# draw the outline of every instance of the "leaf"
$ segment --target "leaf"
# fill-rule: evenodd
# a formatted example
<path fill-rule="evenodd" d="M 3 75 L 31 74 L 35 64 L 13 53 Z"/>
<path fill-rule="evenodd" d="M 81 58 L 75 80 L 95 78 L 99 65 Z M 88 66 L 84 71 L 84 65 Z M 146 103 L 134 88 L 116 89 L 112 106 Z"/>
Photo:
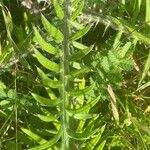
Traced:
<path fill-rule="evenodd" d="M 139 87 L 137 90 L 138 91 L 142 90 L 150 86 L 150 81 L 148 81 L 148 82 L 140 86 Z"/>
<path fill-rule="evenodd" d="M 121 49 L 119 52 L 119 58 L 124 58 L 126 54 L 130 48 L 132 44 L 131 42 L 127 42 Z"/>
<path fill-rule="evenodd" d="M 21 126 L 21 130 L 25 133 L 31 138 L 35 140 L 36 142 L 40 144 L 44 144 L 46 141 L 47 143 L 47 141 L 38 135 L 29 130 L 22 127 Z"/>
<path fill-rule="evenodd" d="M 101 97 L 97 97 L 95 100 L 91 100 L 91 101 L 80 108 L 76 109 L 69 109 L 68 107 L 67 112 L 69 115 L 73 115 L 77 113 L 85 113 L 86 112 L 99 102 L 99 98 Z"/>
<path fill-rule="evenodd" d="M 145 64 L 143 72 L 140 80 L 138 86 L 139 87 L 146 76 L 150 68 L 150 52 L 149 52 L 147 60 Z"/>
<path fill-rule="evenodd" d="M 72 91 L 69 93 L 71 97 L 72 96 L 77 96 L 86 94 L 91 92 L 93 89 L 95 85 L 94 82 L 92 85 L 82 90 L 76 90 Z"/>
<path fill-rule="evenodd" d="M 73 0 L 72 4 L 71 5 L 72 9 L 73 8 L 82 0 Z"/>
<path fill-rule="evenodd" d="M 88 48 L 88 47 L 78 42 L 74 41 L 72 43 L 74 47 L 76 47 L 78 49 L 82 50 Z"/>
<path fill-rule="evenodd" d="M 100 130 L 98 134 L 92 139 L 90 139 L 92 140 L 88 142 L 86 147 L 87 149 L 88 150 L 94 150 L 97 144 L 101 139 L 103 133 L 105 129 L 105 126 L 107 125 L 103 125 Z M 102 142 L 98 147 L 101 145 L 104 145 L 102 143 L 104 142 Z M 101 148 L 97 149 L 97 150 L 101 150 L 103 148 L 99 149 Z M 105 142 L 106 142 L 106 141 L 105 140 Z"/>
<path fill-rule="evenodd" d="M 35 40 L 41 47 L 41 48 L 50 54 L 54 54 L 54 55 L 58 53 L 58 50 L 49 43 L 44 40 L 36 28 L 37 27 L 33 27 L 35 35 L 34 41 Z"/>
<path fill-rule="evenodd" d="M 55 10 L 56 13 L 58 18 L 61 20 L 64 18 L 64 13 L 59 3 L 58 4 L 58 0 L 53 0 L 53 3 Z"/>
<path fill-rule="evenodd" d="M 83 114 L 79 113 L 81 114 L 77 113 L 72 116 L 72 117 L 76 119 L 83 120 L 94 118 L 99 116 L 99 114 Z"/>
<path fill-rule="evenodd" d="M 0 82 L 0 89 L 6 89 L 6 85 L 1 81 Z"/>
<path fill-rule="evenodd" d="M 68 76 L 67 77 L 71 79 L 71 78 L 80 77 L 78 76 L 83 75 L 91 71 L 90 70 L 88 67 L 84 67 L 82 68 L 81 69 L 70 72 Z"/>
<path fill-rule="evenodd" d="M 146 15 L 145 19 L 147 24 L 150 25 L 150 0 L 146 0 Z"/>
<path fill-rule="evenodd" d="M 32 95 L 34 98 L 34 99 L 38 101 L 41 105 L 46 106 L 52 107 L 57 105 L 61 102 L 58 100 L 51 100 L 47 98 L 45 98 L 34 93 L 32 93 Z"/>
<path fill-rule="evenodd" d="M 54 62 L 51 61 L 42 55 L 38 50 L 34 48 L 34 52 L 35 52 L 34 56 L 37 58 L 40 63 L 41 64 L 47 69 L 55 72 L 59 72 L 60 68 L 59 65 Z"/>
<path fill-rule="evenodd" d="M 62 42 L 64 37 L 61 31 L 51 24 L 44 16 L 45 15 L 41 15 L 42 23 L 44 27 L 49 34 L 56 39 L 58 43 Z"/>
<path fill-rule="evenodd" d="M 50 114 L 47 116 L 42 115 L 38 114 L 37 117 L 43 121 L 46 122 L 58 122 L 58 120 L 54 117 L 56 116 L 54 116 L 51 114 Z"/>
<path fill-rule="evenodd" d="M 84 57 L 91 51 L 92 51 L 93 47 L 93 45 L 85 49 L 79 51 L 71 55 L 69 59 L 71 61 L 75 61 L 80 60 Z"/>
<path fill-rule="evenodd" d="M 74 41 L 79 39 L 85 35 L 90 29 L 92 25 L 89 25 L 84 28 L 76 32 L 71 38 L 72 41 Z"/>
<path fill-rule="evenodd" d="M 86 131 L 80 132 L 76 132 L 73 130 L 67 129 L 67 133 L 70 138 L 78 140 L 85 140 L 90 139 L 92 135 L 94 135 L 97 131 L 98 133 L 98 129 L 92 130 L 92 131 L 88 129 L 84 130 Z"/>
<path fill-rule="evenodd" d="M 37 146 L 33 148 L 28 149 L 30 150 L 44 150 L 52 146 L 56 143 L 57 143 L 61 136 L 62 136 L 62 131 L 63 133 L 62 129 L 58 129 L 60 130 L 58 131 L 57 135 L 56 135 L 50 140 L 45 143 L 40 145 L 41 146 Z"/>
<path fill-rule="evenodd" d="M 41 78 L 44 85 L 49 87 L 52 88 L 59 88 L 61 84 L 59 81 L 56 81 L 49 78 L 47 76 L 40 68 L 37 68 L 37 70 Z"/>
<path fill-rule="evenodd" d="M 72 20 L 76 19 L 76 18 L 82 11 L 84 7 L 84 1 L 79 2 L 81 3 L 78 7 L 72 14 L 70 18 Z"/>
<path fill-rule="evenodd" d="M 104 140 L 104 141 L 100 143 L 98 147 L 97 146 L 96 150 L 103 150 L 104 147 L 106 143 L 106 140 Z"/>

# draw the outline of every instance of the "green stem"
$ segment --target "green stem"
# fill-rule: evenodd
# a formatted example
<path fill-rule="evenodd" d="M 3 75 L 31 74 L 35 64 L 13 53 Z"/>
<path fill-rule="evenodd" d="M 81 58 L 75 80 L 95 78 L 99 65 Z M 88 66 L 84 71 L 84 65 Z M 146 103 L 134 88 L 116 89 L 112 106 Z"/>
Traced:
<path fill-rule="evenodd" d="M 64 0 L 64 25 L 63 32 L 64 36 L 63 45 L 63 49 L 61 61 L 61 74 L 62 84 L 62 88 L 60 92 L 61 93 L 62 101 L 62 126 L 63 130 L 62 141 L 62 150 L 69 150 L 69 138 L 67 134 L 67 129 L 69 125 L 69 117 L 66 112 L 66 108 L 69 104 L 69 98 L 67 93 L 69 86 L 68 88 L 69 84 L 68 81 L 67 76 L 69 72 L 69 65 L 68 61 L 69 51 L 69 30 L 68 23 L 69 11 L 68 13 L 69 0 Z"/>

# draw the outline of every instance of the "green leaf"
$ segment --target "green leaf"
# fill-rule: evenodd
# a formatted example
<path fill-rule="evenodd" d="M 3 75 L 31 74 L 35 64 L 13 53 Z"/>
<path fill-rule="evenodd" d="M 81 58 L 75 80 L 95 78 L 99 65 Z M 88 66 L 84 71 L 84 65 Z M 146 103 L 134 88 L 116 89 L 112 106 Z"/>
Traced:
<path fill-rule="evenodd" d="M 96 150 L 103 150 L 104 147 L 106 143 L 106 140 L 104 140 L 104 141 L 100 143 L 98 147 L 97 146 Z"/>
<path fill-rule="evenodd" d="M 146 0 L 146 19 L 145 19 L 148 25 L 150 25 L 150 0 Z"/>
<path fill-rule="evenodd" d="M 44 85 L 49 87 L 52 88 L 59 88 L 61 84 L 59 81 L 56 81 L 51 79 L 39 68 L 37 68 L 37 70 L 41 78 Z"/>
<path fill-rule="evenodd" d="M 77 113 L 85 113 L 86 112 L 100 101 L 99 100 L 100 97 L 98 97 L 94 100 L 91 100 L 91 101 L 80 108 L 76 109 L 69 109 L 68 107 L 67 112 L 69 115 L 73 115 Z"/>
<path fill-rule="evenodd" d="M 55 10 L 56 13 L 58 18 L 61 20 L 64 18 L 64 13 L 59 3 L 58 4 L 58 0 L 53 0 L 53 3 Z"/>
<path fill-rule="evenodd" d="M 99 114 L 80 114 L 82 113 L 79 114 L 77 113 L 72 116 L 72 117 L 76 119 L 83 120 L 94 118 L 99 116 Z"/>
<path fill-rule="evenodd" d="M 121 49 L 119 52 L 119 58 L 124 58 L 126 54 L 130 48 L 132 44 L 131 42 L 127 42 Z"/>
<path fill-rule="evenodd" d="M 43 121 L 46 122 L 58 122 L 58 121 L 55 116 L 54 116 L 51 114 L 50 114 L 47 116 L 42 115 L 38 114 L 37 117 Z"/>
<path fill-rule="evenodd" d="M 0 82 L 0 89 L 6 89 L 6 85 L 1 81 Z"/>
<path fill-rule="evenodd" d="M 51 100 L 47 98 L 45 98 L 34 93 L 32 93 L 32 95 L 36 101 L 37 100 L 41 105 L 45 106 L 54 107 L 52 106 L 56 106 L 61 102 L 58 100 Z"/>
<path fill-rule="evenodd" d="M 81 3 L 78 7 L 72 14 L 70 18 L 72 20 L 76 19 L 76 18 L 82 11 L 84 7 L 84 1 L 79 2 Z"/>
<path fill-rule="evenodd" d="M 88 48 L 88 47 L 78 42 L 74 41 L 72 43 L 74 47 L 76 47 L 78 49 L 82 50 Z"/>
<path fill-rule="evenodd" d="M 79 39 L 85 35 L 90 29 L 92 25 L 89 25 L 84 28 L 78 31 L 72 36 L 71 35 L 71 40 L 74 41 Z"/>
<path fill-rule="evenodd" d="M 63 133 L 62 129 L 60 129 L 57 134 L 58 135 L 56 135 L 49 141 L 45 143 L 40 145 L 41 146 L 37 146 L 33 148 L 28 149 L 30 150 L 44 150 L 52 146 L 56 143 L 57 143 L 61 136 L 62 136 L 62 131 Z"/>
<path fill-rule="evenodd" d="M 49 70 L 56 72 L 59 72 L 60 68 L 59 65 L 54 62 L 51 61 L 42 55 L 38 50 L 34 48 L 34 52 L 35 52 L 34 56 L 37 58 L 40 63 L 41 64 L 46 68 Z"/>
<path fill-rule="evenodd" d="M 90 139 L 92 140 L 88 142 L 87 147 L 86 145 L 87 150 L 94 150 L 94 149 L 99 141 L 100 141 L 103 133 L 105 129 L 106 124 L 105 126 L 104 124 L 104 126 L 102 126 L 98 134 L 92 139 Z M 102 143 L 104 142 L 102 142 L 100 145 L 102 144 L 103 145 Z M 102 149 L 97 149 L 100 150 Z M 99 146 L 98 145 L 98 147 L 99 147 Z"/>
<path fill-rule="evenodd" d="M 51 24 L 44 16 L 45 15 L 41 15 L 42 23 L 47 32 L 53 37 L 58 41 L 56 42 L 60 42 L 58 43 L 62 42 L 64 37 L 61 31 Z"/>
<path fill-rule="evenodd" d="M 92 130 L 92 131 L 88 129 L 84 130 L 86 131 L 80 132 L 76 132 L 73 130 L 67 129 L 67 133 L 70 138 L 78 140 L 86 140 L 91 138 L 91 136 L 93 136 L 97 131 L 98 133 L 98 129 Z"/>
<path fill-rule="evenodd" d="M 67 77 L 71 79 L 72 78 L 78 77 L 87 73 L 91 71 L 90 70 L 88 67 L 85 67 L 81 68 L 81 69 L 70 72 L 68 76 Z"/>
<path fill-rule="evenodd" d="M 35 140 L 36 142 L 40 144 L 44 144 L 46 141 L 47 143 L 47 141 L 38 135 L 29 130 L 22 127 L 21 130 L 25 133 L 31 138 Z"/>
<path fill-rule="evenodd" d="M 72 9 L 73 8 L 82 0 L 74 0 L 71 5 Z"/>
<path fill-rule="evenodd" d="M 139 82 L 139 86 L 138 84 L 139 87 L 146 76 L 150 68 L 150 51 L 145 65 L 144 68 L 141 78 Z"/>
<path fill-rule="evenodd" d="M 80 50 L 77 52 L 71 55 L 69 59 L 71 61 L 75 61 L 80 60 L 84 57 L 91 51 L 92 51 L 93 47 L 93 45 L 85 49 L 81 50 Z"/>
<path fill-rule="evenodd" d="M 41 48 L 50 54 L 54 54 L 54 55 L 58 53 L 58 50 L 49 43 L 44 40 L 36 28 L 37 27 L 33 27 L 35 35 L 35 39 L 34 37 L 35 42 L 37 42 L 41 47 Z"/>
<path fill-rule="evenodd" d="M 86 94 L 91 92 L 93 89 L 95 85 L 94 82 L 92 85 L 82 90 L 76 90 L 72 91 L 69 93 L 71 97 L 72 96 L 77 96 Z"/>

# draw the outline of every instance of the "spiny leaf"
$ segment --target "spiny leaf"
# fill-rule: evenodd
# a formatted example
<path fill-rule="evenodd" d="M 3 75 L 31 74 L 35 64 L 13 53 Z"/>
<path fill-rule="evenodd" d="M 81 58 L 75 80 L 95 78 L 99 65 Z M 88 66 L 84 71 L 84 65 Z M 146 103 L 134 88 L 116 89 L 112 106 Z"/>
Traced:
<path fill-rule="evenodd" d="M 29 130 L 22 127 L 21 130 L 25 133 L 31 138 L 33 139 L 40 144 L 43 144 L 47 142 L 47 141 L 38 135 Z"/>
<path fill-rule="evenodd" d="M 53 0 L 53 3 L 55 10 L 56 13 L 58 18 L 61 20 L 64 18 L 64 13 L 62 9 L 62 8 L 58 2 L 58 0 Z"/>
<path fill-rule="evenodd" d="M 46 106 L 52 107 L 57 105 L 61 102 L 57 99 L 55 100 L 51 100 L 47 98 L 45 98 L 34 93 L 32 93 L 32 95 L 34 98 L 34 99 L 38 101 L 41 105 Z"/>
<path fill-rule="evenodd" d="M 52 88 L 59 88 L 61 83 L 58 81 L 53 80 L 48 77 L 40 68 L 37 68 L 39 74 L 41 78 L 44 85 L 49 87 Z"/>
<path fill-rule="evenodd" d="M 79 39 L 85 35 L 90 29 L 92 25 L 89 25 L 84 28 L 75 33 L 72 37 L 71 35 L 71 40 L 74 41 Z"/>
<path fill-rule="evenodd" d="M 80 60 L 84 57 L 91 51 L 92 51 L 93 47 L 93 45 L 85 49 L 81 50 L 80 50 L 77 52 L 71 55 L 69 59 L 71 61 L 75 61 Z"/>
<path fill-rule="evenodd" d="M 55 54 L 54 55 L 58 53 L 58 50 L 49 43 L 44 40 L 36 28 L 37 27 L 33 27 L 35 35 L 35 36 L 34 40 L 40 45 L 42 49 L 51 54 Z"/>
<path fill-rule="evenodd" d="M 28 149 L 30 150 L 44 150 L 52 146 L 56 143 L 57 143 L 60 138 L 62 134 L 62 129 L 59 129 L 58 134 L 57 132 L 57 136 L 56 134 L 50 141 L 48 141 L 45 143 L 33 148 Z"/>
<path fill-rule="evenodd" d="M 60 68 L 59 65 L 54 62 L 51 61 L 42 55 L 38 50 L 34 48 L 34 53 L 35 51 L 34 55 L 38 60 L 40 63 L 41 64 L 46 68 L 49 70 L 56 72 L 59 72 Z"/>
<path fill-rule="evenodd" d="M 41 15 L 42 22 L 45 29 L 46 29 L 49 34 L 57 40 L 57 42 L 60 42 L 58 43 L 62 42 L 64 37 L 63 36 L 62 32 L 50 23 L 44 16 L 45 15 Z"/>
<path fill-rule="evenodd" d="M 82 90 L 76 90 L 72 91 L 69 93 L 71 97 L 72 96 L 77 96 L 86 94 L 91 92 L 93 89 L 95 85 L 94 82 L 92 85 Z"/>
<path fill-rule="evenodd" d="M 84 7 L 84 1 L 81 1 L 81 3 L 78 7 L 72 14 L 70 18 L 72 20 L 76 19 L 76 18 L 82 11 Z"/>

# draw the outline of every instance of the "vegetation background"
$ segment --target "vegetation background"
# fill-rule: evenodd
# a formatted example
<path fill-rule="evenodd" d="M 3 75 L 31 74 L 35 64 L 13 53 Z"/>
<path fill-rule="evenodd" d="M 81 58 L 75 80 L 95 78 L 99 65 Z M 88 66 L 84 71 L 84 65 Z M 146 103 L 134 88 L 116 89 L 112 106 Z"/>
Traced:
<path fill-rule="evenodd" d="M 150 0 L 46 0 L 0 0 L 0 150 L 61 150 L 150 150 L 150 145 L 150 60 Z"/>

